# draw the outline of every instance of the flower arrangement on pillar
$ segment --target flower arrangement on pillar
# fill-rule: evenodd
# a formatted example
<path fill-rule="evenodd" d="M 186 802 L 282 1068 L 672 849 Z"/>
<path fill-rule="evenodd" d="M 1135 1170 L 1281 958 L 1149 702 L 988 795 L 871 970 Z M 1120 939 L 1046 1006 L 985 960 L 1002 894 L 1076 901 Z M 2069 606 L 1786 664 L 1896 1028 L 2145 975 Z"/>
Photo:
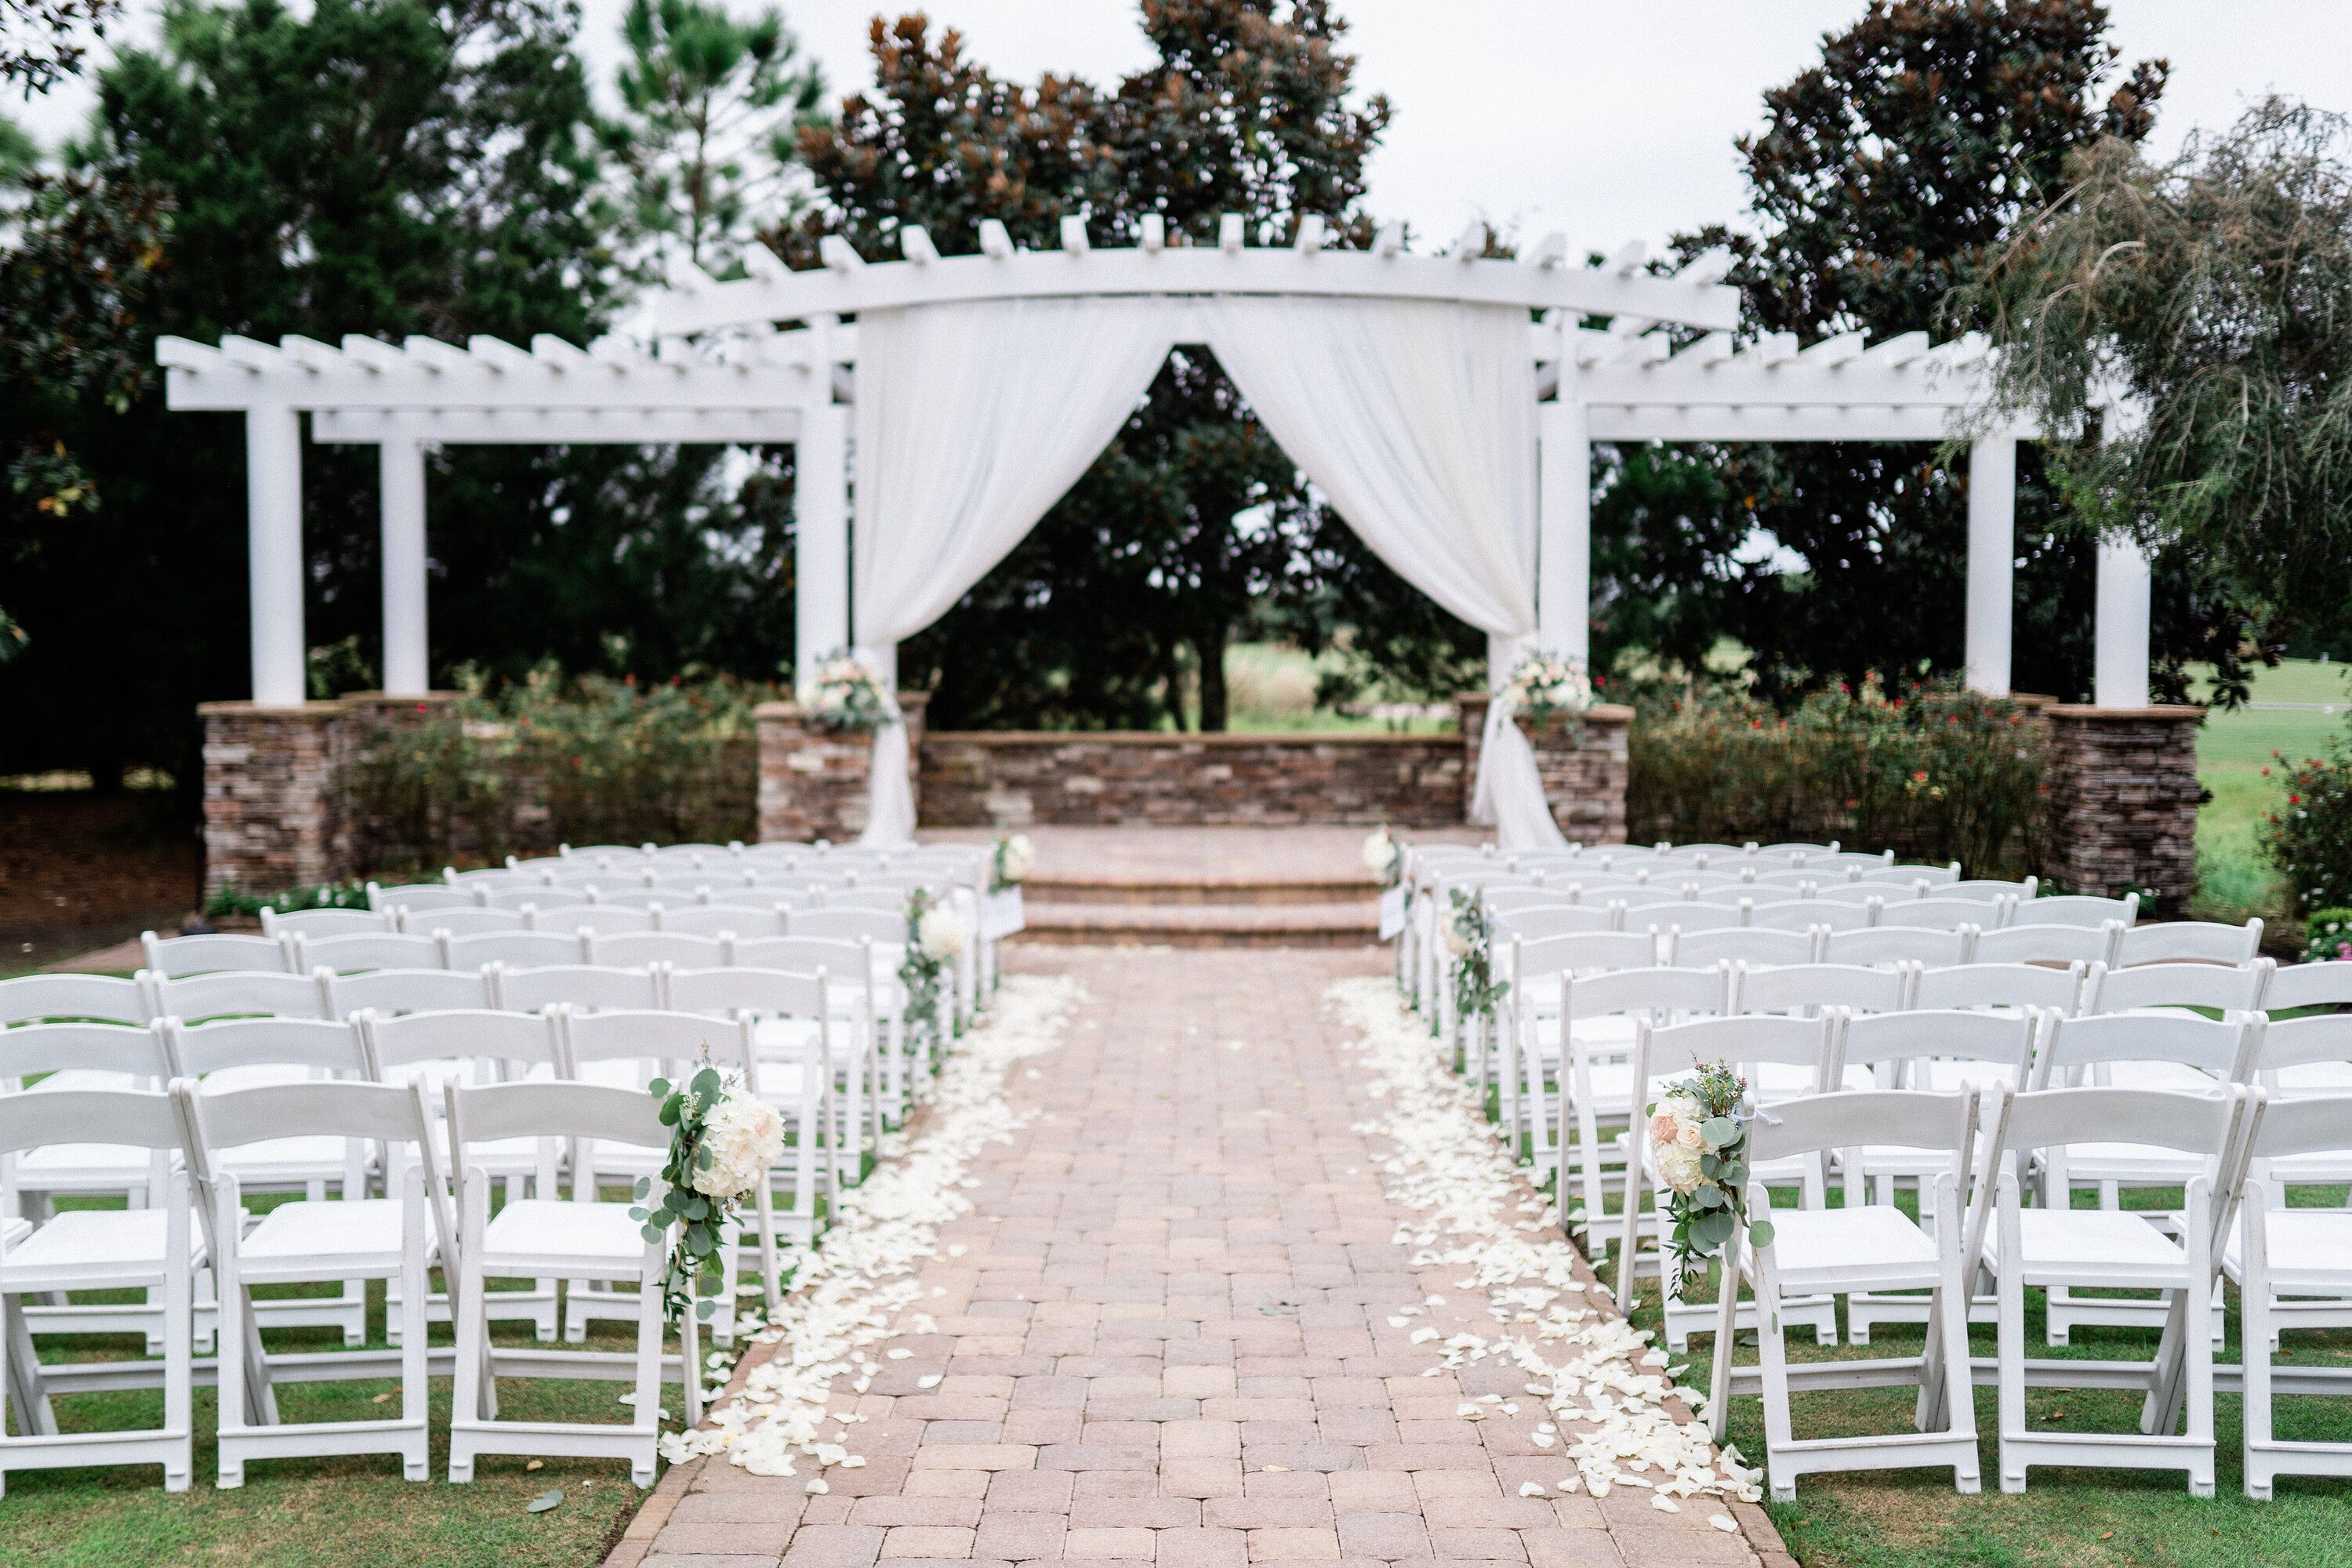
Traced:
<path fill-rule="evenodd" d="M 836 652 L 819 662 L 809 684 L 802 707 L 809 727 L 835 733 L 870 733 L 900 717 L 896 700 L 866 666 L 846 652 Z"/>
<path fill-rule="evenodd" d="M 1571 731 L 1580 726 L 1582 716 L 1593 704 L 1593 689 L 1583 660 L 1536 651 L 1523 657 L 1514 668 L 1496 700 L 1511 716 L 1525 716 L 1538 730 L 1549 727 L 1557 721 Z"/>
<path fill-rule="evenodd" d="M 660 1121 L 672 1129 L 668 1157 L 659 1177 L 664 1188 L 659 1203 L 649 1203 L 655 1180 L 640 1178 L 630 1216 L 642 1224 L 646 1241 L 657 1244 L 673 1226 L 671 1249 L 662 1287 L 667 1315 L 675 1323 L 690 1309 L 701 1319 L 711 1317 L 719 1302 L 705 1288 L 718 1270 L 726 1232 L 746 1200 L 762 1193 L 770 1168 L 782 1157 L 785 1135 L 775 1109 L 747 1090 L 739 1075 L 723 1075 L 707 1063 L 682 1085 L 656 1078 L 649 1091 L 661 1101 Z M 720 1277 L 719 1289 L 731 1289 L 732 1281 Z"/>

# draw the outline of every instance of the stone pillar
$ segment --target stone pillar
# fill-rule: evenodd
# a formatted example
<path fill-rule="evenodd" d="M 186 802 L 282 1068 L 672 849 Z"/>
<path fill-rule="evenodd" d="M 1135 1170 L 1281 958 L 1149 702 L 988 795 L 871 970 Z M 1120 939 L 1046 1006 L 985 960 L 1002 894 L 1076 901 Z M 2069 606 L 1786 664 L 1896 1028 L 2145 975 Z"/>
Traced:
<path fill-rule="evenodd" d="M 758 739 L 758 836 L 760 842 L 827 840 L 838 843 L 855 839 L 866 825 L 867 784 L 872 746 L 869 735 L 829 732 L 810 728 L 796 702 L 762 703 L 753 710 Z M 919 771 L 927 693 L 901 692 L 898 698 L 908 727 L 909 780 L 920 816 Z"/>
<path fill-rule="evenodd" d="M 2143 912 L 2174 916 L 2184 913 L 2195 882 L 2195 826 L 2202 793 L 2196 773 L 2196 737 L 2205 710 L 2192 705 L 2120 709 L 2055 703 L 2045 710 L 2051 750 L 2047 824 L 2042 873 L 2074 892 L 2112 896 L 2134 889 L 2141 893 Z"/>
<path fill-rule="evenodd" d="M 204 779 L 205 886 L 208 894 L 230 883 L 264 896 L 348 876 L 348 830 L 341 809 L 338 758 L 344 709 L 339 701 L 274 707 L 247 701 L 202 703 Z"/>
<path fill-rule="evenodd" d="M 1574 725 L 1559 721 L 1538 730 L 1523 718 L 1517 721 L 1528 736 L 1553 817 L 1570 841 L 1588 845 L 1620 844 L 1625 842 L 1629 775 L 1628 741 L 1633 708 L 1596 703 Z M 1473 798 L 1489 698 L 1482 692 L 1457 698 L 1465 751 L 1464 795 L 1465 810 Z"/>

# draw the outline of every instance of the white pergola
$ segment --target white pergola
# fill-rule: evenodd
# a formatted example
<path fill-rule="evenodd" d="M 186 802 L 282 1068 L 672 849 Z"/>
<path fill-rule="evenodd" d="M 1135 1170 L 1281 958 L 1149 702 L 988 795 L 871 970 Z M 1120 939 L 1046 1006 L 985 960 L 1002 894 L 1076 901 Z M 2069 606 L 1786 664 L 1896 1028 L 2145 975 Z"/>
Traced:
<path fill-rule="evenodd" d="M 299 705 L 305 692 L 299 416 L 310 414 L 313 441 L 378 445 L 383 467 L 383 686 L 395 696 L 427 689 L 424 458 L 428 443 L 793 443 L 795 449 L 797 656 L 802 668 L 850 642 L 850 402 L 856 396 L 859 312 L 950 301 L 1085 296 L 1354 296 L 1527 308 L 1539 405 L 1538 641 L 1579 658 L 1589 650 L 1590 447 L 1592 440 L 1941 441 L 1986 400 L 1986 347 L 1971 338 L 1935 346 L 1916 332 L 1872 345 L 1854 334 L 1801 349 L 1787 336 L 1735 345 L 1738 300 L 1712 258 L 1668 277 L 1649 273 L 1638 245 L 1594 266 L 1571 266 L 1557 234 L 1517 262 L 1481 258 L 1486 235 L 1475 224 L 1444 256 L 1413 256 L 1392 226 L 1368 250 L 1327 249 L 1322 223 L 1307 218 L 1290 246 L 1249 246 L 1240 217 L 1226 216 L 1216 247 L 1171 245 L 1152 217 L 1134 247 L 1095 248 L 1078 218 L 1063 220 L 1060 249 L 1023 250 L 992 220 L 976 256 L 942 258 L 921 227 L 899 230 L 903 260 L 866 265 L 838 237 L 823 242 L 824 267 L 796 272 L 758 249 L 751 278 L 723 283 L 688 268 L 647 303 L 635 331 L 580 347 L 543 335 L 527 348 L 480 336 L 463 348 L 420 337 L 397 346 L 371 338 L 158 342 L 172 409 L 242 411 L 247 424 L 253 697 L 258 704 Z M 2014 423 L 1978 430 L 1971 440 L 1966 665 L 1971 685 L 1999 694 L 2011 686 L 2015 443 L 2042 432 Z M 2136 544 L 2105 543 L 2098 555 L 2095 697 L 2100 707 L 2140 708 L 2147 703 L 2149 567 Z M 1676 353 L 1662 329 L 1671 324 L 1708 333 Z"/>

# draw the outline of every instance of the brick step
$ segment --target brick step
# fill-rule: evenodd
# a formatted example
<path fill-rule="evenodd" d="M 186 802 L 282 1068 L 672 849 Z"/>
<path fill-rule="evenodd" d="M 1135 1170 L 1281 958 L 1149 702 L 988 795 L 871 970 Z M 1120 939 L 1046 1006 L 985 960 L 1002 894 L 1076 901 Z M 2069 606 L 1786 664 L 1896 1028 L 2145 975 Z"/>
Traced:
<path fill-rule="evenodd" d="M 1032 878 L 1024 886 L 1024 900 L 1049 905 L 1234 907 L 1350 904 L 1370 899 L 1374 891 L 1372 882 L 1362 877 L 1170 876 L 1163 875 Z"/>
<path fill-rule="evenodd" d="M 1270 904 L 1051 903 L 1024 899 L 1026 929 L 1013 941 L 1038 944 L 1198 947 L 1329 947 L 1370 945 L 1378 940 L 1378 905 L 1371 900 Z"/>

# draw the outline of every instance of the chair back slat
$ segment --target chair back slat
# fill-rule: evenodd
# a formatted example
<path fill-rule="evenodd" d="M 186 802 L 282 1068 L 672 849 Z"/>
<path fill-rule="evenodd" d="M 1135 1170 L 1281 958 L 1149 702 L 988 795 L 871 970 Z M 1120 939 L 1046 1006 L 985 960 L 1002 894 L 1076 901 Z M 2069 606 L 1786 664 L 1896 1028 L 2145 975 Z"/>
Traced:
<path fill-rule="evenodd" d="M 40 1020 L 80 1020 L 143 1026 L 152 1016 L 151 996 L 142 981 L 113 976 L 71 973 L 37 973 L 0 981 L 0 1027 Z"/>
<path fill-rule="evenodd" d="M 329 1016 L 326 995 L 317 977 L 310 973 L 218 972 L 181 978 L 161 976 L 145 971 L 152 1016 L 190 1021 L 244 1015 L 320 1020 Z"/>
<path fill-rule="evenodd" d="M 82 1022 L 37 1024 L 0 1031 L 0 1081 L 19 1080 L 29 1075 L 77 1070 L 118 1073 L 142 1079 L 162 1079 L 169 1073 L 169 1061 L 154 1026 Z"/>
<path fill-rule="evenodd" d="M 2203 1007 L 2232 1013 L 2259 1010 L 2275 966 L 2269 959 L 2257 959 L 2243 966 L 2228 968 L 2204 963 L 2165 963 L 2102 971 L 2092 987 L 2087 1009 L 2095 1015 L 2159 1007 Z"/>
<path fill-rule="evenodd" d="M 357 1021 L 373 1077 L 383 1078 L 392 1068 L 429 1061 L 463 1060 L 495 1063 L 509 1069 L 556 1068 L 560 1061 L 555 1025 L 541 1015 L 483 1009 L 454 1009 L 413 1012 L 395 1016 L 364 1014 Z"/>
<path fill-rule="evenodd" d="M 328 974 L 321 980 L 326 991 L 328 1016 L 345 1019 L 362 1010 L 387 1015 L 452 1009 L 487 1009 L 491 1005 L 488 980 L 482 970 L 422 969 L 383 969 L 349 975 Z"/>
<path fill-rule="evenodd" d="M 52 1144 L 99 1143 L 174 1152 L 183 1147 L 184 1134 L 171 1095 L 164 1090 L 97 1089 L 61 1089 L 37 1094 L 0 1095 L 0 1154 L 11 1154 Z"/>
<path fill-rule="evenodd" d="M 240 1018 L 192 1026 L 167 1017 L 158 1025 L 173 1078 L 200 1079 L 214 1073 L 255 1067 L 283 1067 L 357 1078 L 367 1075 L 365 1053 L 352 1025 L 331 1021 L 286 1018 Z"/>
<path fill-rule="evenodd" d="M 1923 968 L 1914 986 L 1914 1005 L 1922 1008 L 1947 1009 L 1993 1007 L 2049 1009 L 2070 1016 L 2080 1009 L 2090 967 L 2077 962 L 2063 968 L 2024 963 L 1977 963 Z"/>
<path fill-rule="evenodd" d="M 2352 962 L 2330 961 L 2281 965 L 2273 974 L 2265 1001 L 2268 1009 L 2274 1011 L 2318 1006 L 2352 1007 Z"/>
<path fill-rule="evenodd" d="M 452 1162 L 463 1168 L 467 1145 L 520 1138 L 582 1138 L 652 1149 L 667 1148 L 671 1132 L 658 1119 L 658 1104 L 650 1094 L 637 1090 L 567 1081 L 469 1085 L 452 1082 L 445 1086 L 446 1113 L 451 1129 Z"/>
<path fill-rule="evenodd" d="M 1974 1092 L 1874 1089 L 1833 1092 L 1776 1103 L 1769 1118 L 1759 1116 L 1749 1125 L 1748 1155 L 1751 1163 L 1860 1147 L 1945 1151 L 1952 1155 L 1956 1173 L 1967 1159 L 1974 1119 Z"/>

